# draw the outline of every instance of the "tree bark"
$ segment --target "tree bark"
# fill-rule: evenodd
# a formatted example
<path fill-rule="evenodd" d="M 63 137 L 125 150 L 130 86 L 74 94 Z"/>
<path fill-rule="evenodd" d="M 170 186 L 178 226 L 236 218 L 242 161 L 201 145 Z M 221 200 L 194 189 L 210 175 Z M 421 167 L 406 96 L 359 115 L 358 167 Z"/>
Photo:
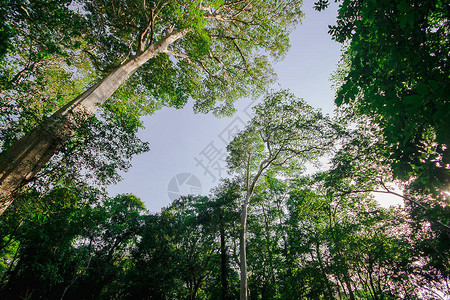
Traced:
<path fill-rule="evenodd" d="M 239 255 L 240 259 L 240 300 L 248 300 L 248 288 L 247 271 L 246 248 L 246 226 L 248 209 L 249 201 L 249 196 L 248 194 L 242 206 L 241 220 L 240 237 L 240 251 Z"/>
<path fill-rule="evenodd" d="M 14 193 L 21 187 L 27 184 L 47 163 L 50 159 L 73 134 L 78 126 L 97 110 L 137 69 L 159 53 L 168 52 L 168 46 L 177 40 L 185 36 L 190 30 L 186 29 L 182 31 L 170 33 L 156 43 L 151 45 L 143 52 L 135 57 L 131 58 L 102 79 L 89 89 L 63 107 L 20 139 L 8 149 L 0 154 L 0 216 L 14 200 Z"/>
<path fill-rule="evenodd" d="M 225 230 L 224 226 L 223 213 L 222 209 L 220 209 L 219 214 L 220 237 L 220 241 L 221 263 L 221 292 L 222 300 L 224 300 L 228 299 L 228 295 L 227 264 L 226 242 L 225 239 Z"/>
<path fill-rule="evenodd" d="M 326 265 L 325 265 L 320 253 L 320 245 L 318 241 L 317 240 L 315 241 L 316 247 L 316 253 L 319 264 L 320 269 L 326 285 L 329 299 L 331 299 L 333 298 L 333 294 L 332 289 L 329 282 L 327 275 L 325 271 Z"/>

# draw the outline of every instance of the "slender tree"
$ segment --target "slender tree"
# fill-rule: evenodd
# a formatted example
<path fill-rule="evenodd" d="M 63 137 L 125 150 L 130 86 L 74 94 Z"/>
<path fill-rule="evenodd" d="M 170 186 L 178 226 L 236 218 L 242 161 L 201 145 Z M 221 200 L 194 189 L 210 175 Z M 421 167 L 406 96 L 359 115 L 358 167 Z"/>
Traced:
<path fill-rule="evenodd" d="M 230 170 L 236 173 L 243 180 L 245 194 L 241 204 L 240 247 L 239 253 L 240 261 L 240 299 L 248 299 L 247 267 L 246 250 L 246 230 L 249 205 L 259 179 L 270 169 L 274 174 L 288 172 L 290 168 L 301 168 L 302 163 L 316 159 L 326 151 L 332 144 L 332 137 L 334 133 L 329 119 L 325 117 L 318 111 L 309 106 L 302 100 L 296 98 L 285 90 L 266 95 L 263 103 L 255 107 L 255 116 L 243 131 L 239 133 L 227 147 L 229 154 L 227 159 Z"/>
<path fill-rule="evenodd" d="M 220 243 L 220 264 L 221 300 L 232 299 L 229 286 L 230 263 L 229 250 L 229 243 L 231 233 L 236 226 L 239 218 L 239 208 L 238 201 L 240 197 L 240 188 L 237 182 L 225 179 L 213 190 L 213 196 L 209 203 L 209 206 L 212 211 L 211 214 L 215 224 L 216 228 L 215 230 L 218 231 Z"/>

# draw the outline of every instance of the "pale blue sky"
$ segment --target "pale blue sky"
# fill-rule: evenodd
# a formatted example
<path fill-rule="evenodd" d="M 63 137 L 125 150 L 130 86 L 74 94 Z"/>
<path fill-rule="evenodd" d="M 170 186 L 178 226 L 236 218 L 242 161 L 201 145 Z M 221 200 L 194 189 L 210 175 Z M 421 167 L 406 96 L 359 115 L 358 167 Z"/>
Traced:
<path fill-rule="evenodd" d="M 107 189 L 112 196 L 119 193 L 132 193 L 139 197 L 150 211 L 156 212 L 170 203 L 168 188 L 172 192 L 171 197 L 176 195 L 177 181 L 189 179 L 189 176 L 177 175 L 183 173 L 192 174 L 191 180 L 197 178 L 200 182 L 203 194 L 208 194 L 209 190 L 217 184 L 220 176 L 226 176 L 225 164 L 221 159 L 225 158 L 227 133 L 234 128 L 242 128 L 249 117 L 246 111 L 250 111 L 251 100 L 243 99 L 236 103 L 238 111 L 233 117 L 220 119 L 213 116 L 193 113 L 191 104 L 180 110 L 165 108 L 152 116 L 144 118 L 145 129 L 139 133 L 140 138 L 150 143 L 151 151 L 133 158 L 131 170 L 121 175 L 125 178 L 119 183 Z M 303 9 L 305 16 L 301 24 L 291 34 L 291 48 L 285 59 L 274 66 L 279 80 L 275 88 L 290 89 L 296 96 L 304 99 L 311 105 L 331 114 L 334 108 L 333 99 L 334 93 L 331 88 L 330 76 L 336 68 L 340 58 L 340 44 L 333 42 L 327 32 L 329 25 L 335 22 L 337 7 L 334 3 L 330 8 L 322 12 L 317 12 L 312 9 L 314 0 L 305 0 Z M 191 188 L 197 188 L 197 183 L 192 186 L 184 184 L 177 191 L 182 194 L 190 193 Z M 204 168 L 197 162 L 203 163 Z"/>

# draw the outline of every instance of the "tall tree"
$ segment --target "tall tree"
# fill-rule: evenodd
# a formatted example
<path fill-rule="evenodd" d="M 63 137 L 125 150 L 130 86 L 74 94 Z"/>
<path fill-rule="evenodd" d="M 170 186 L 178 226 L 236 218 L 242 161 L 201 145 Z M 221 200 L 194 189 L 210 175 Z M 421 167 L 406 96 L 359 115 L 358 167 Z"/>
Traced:
<path fill-rule="evenodd" d="M 217 268 L 218 255 L 217 230 L 214 210 L 208 197 L 189 195 L 176 200 L 159 214 L 146 216 L 144 229 L 142 233 L 142 238 L 134 252 L 135 268 L 130 271 L 130 284 L 125 288 L 126 292 L 134 298 L 147 298 L 196 299 L 209 287 L 204 285 L 212 286 L 217 277 L 212 277 L 213 270 Z"/>
<path fill-rule="evenodd" d="M 448 257 L 450 226 L 449 221 L 450 210 L 444 199 L 435 199 L 431 197 L 417 197 L 406 189 L 401 193 L 397 193 L 390 187 L 390 183 L 394 181 L 391 166 L 391 160 L 387 159 L 389 150 L 380 128 L 363 117 L 360 124 L 353 123 L 354 129 L 347 135 L 348 139 L 343 142 L 342 146 L 333 158 L 331 167 L 325 180 L 325 184 L 335 196 L 345 198 L 351 195 L 370 192 L 378 194 L 388 194 L 403 198 L 406 208 L 400 213 L 408 215 L 398 219 L 403 219 L 404 224 L 399 225 L 412 230 L 409 238 L 414 245 L 405 256 L 410 260 L 416 259 L 421 262 L 421 269 L 434 270 L 425 276 L 430 280 L 429 285 L 439 281 L 444 282 L 448 281 L 449 265 Z M 408 184 L 397 180 L 400 188 Z M 411 250 L 412 248 L 417 249 L 419 253 Z"/>
<path fill-rule="evenodd" d="M 263 52 L 277 59 L 281 58 L 288 48 L 288 34 L 301 17 L 300 0 L 270 1 L 158 1 L 154 2 L 140 1 L 119 1 L 87 0 L 80 3 L 79 14 L 90 27 L 90 31 L 85 31 L 83 37 L 92 47 L 88 52 L 94 64 L 105 76 L 80 95 L 62 107 L 2 153 L 0 164 L 0 196 L 2 200 L 0 214 L 6 209 L 12 200 L 11 194 L 33 177 L 61 147 L 62 143 L 71 137 L 75 129 L 116 91 L 135 72 L 136 90 L 144 96 L 143 106 L 156 102 L 177 107 L 183 106 L 189 98 L 196 99 L 195 110 L 199 112 L 212 111 L 217 114 L 226 114 L 232 111 L 232 103 L 238 98 L 260 92 L 272 79 L 269 63 Z"/>
<path fill-rule="evenodd" d="M 206 209 L 203 210 L 203 215 L 208 214 L 210 216 L 206 219 L 210 219 L 209 224 L 217 234 L 218 233 L 220 245 L 220 277 L 220 294 L 222 300 L 233 299 L 232 288 L 230 282 L 230 276 L 232 272 L 230 257 L 230 245 L 234 237 L 233 233 L 237 227 L 239 216 L 239 211 L 240 187 L 238 182 L 229 179 L 225 179 L 212 190 L 212 195 L 206 205 Z"/>
<path fill-rule="evenodd" d="M 326 298 L 337 298 L 338 294 L 350 299 L 358 299 L 362 298 L 379 299 L 402 297 L 406 295 L 416 296 L 421 288 L 426 286 L 415 281 L 419 268 L 413 266 L 421 261 L 415 256 L 408 234 L 409 227 L 405 222 L 407 216 L 401 208 L 383 209 L 369 193 L 342 194 L 332 186 L 327 186 L 326 181 L 330 172 L 316 174 L 313 178 L 300 178 L 291 182 L 291 190 L 287 207 L 288 211 L 287 226 L 289 245 L 293 258 L 289 259 L 305 278 L 301 279 L 303 285 L 296 294 L 309 299 Z"/>
<path fill-rule="evenodd" d="M 248 222 L 248 236 L 247 247 L 248 251 L 247 255 L 249 272 L 249 287 L 252 298 L 271 299 L 286 299 L 287 292 L 283 296 L 283 292 L 287 287 L 280 286 L 281 278 L 285 272 L 285 268 L 288 268 L 288 263 L 284 263 L 285 259 L 286 241 L 284 220 L 286 219 L 285 210 L 285 200 L 287 200 L 287 191 L 283 182 L 274 178 L 270 178 L 266 177 L 264 183 L 262 183 L 255 193 L 252 200 L 252 208 L 249 213 Z"/>
<path fill-rule="evenodd" d="M 78 238 L 94 230 L 98 224 L 99 211 L 92 209 L 100 199 L 100 193 L 85 186 L 79 186 L 75 188 L 58 187 L 43 195 L 31 189 L 21 195 L 20 206 L 16 206 L 13 212 L 9 211 L 3 217 L 0 228 L 3 237 L 1 245 L 3 257 L 8 258 L 3 253 L 9 248 L 13 247 L 15 254 L 8 259 L 8 266 L 2 272 L 2 296 L 6 299 L 14 299 L 18 297 L 31 298 L 60 298 L 66 288 L 70 286 L 85 270 L 89 264 L 90 247 L 83 245 Z M 74 241 L 79 242 L 74 247 Z"/>
<path fill-rule="evenodd" d="M 355 140 L 347 145 L 349 152 L 341 152 L 341 166 L 357 167 L 356 178 L 374 178 L 358 186 L 378 185 L 379 192 L 393 193 L 382 181 L 387 178 L 400 181 L 400 185 L 404 188 L 402 197 L 418 227 L 426 231 L 432 230 L 434 238 L 427 241 L 435 244 L 428 253 L 435 253 L 434 261 L 448 267 L 448 262 L 441 259 L 448 246 L 450 235 L 449 205 L 450 159 L 448 122 L 450 107 L 449 101 L 450 67 L 450 7 L 447 1 L 434 0 L 418 1 L 362 1 L 343 0 L 340 6 L 336 25 L 329 28 L 334 39 L 347 45 L 337 77 L 337 92 L 336 103 L 342 111 L 347 111 L 354 121 L 363 121 L 374 126 L 367 131 L 372 137 L 370 141 Z M 326 7 L 330 1 L 323 0 L 316 2 L 318 10 Z M 366 163 L 355 165 L 364 156 L 374 162 L 372 166 Z M 383 174 L 372 176 L 357 176 L 363 170 L 376 175 L 377 169 Z M 357 153 L 349 154 L 357 148 L 366 154 Z"/>
<path fill-rule="evenodd" d="M 83 243 L 92 247 L 92 252 L 89 269 L 85 272 L 86 274 L 73 285 L 73 290 L 68 290 L 68 295 L 73 294 L 72 298 L 80 298 L 97 299 L 102 296 L 110 298 L 117 290 L 119 285 L 117 281 L 120 281 L 127 263 L 131 246 L 134 246 L 139 238 L 143 224 L 144 217 L 140 215 L 146 210 L 143 202 L 138 198 L 131 194 L 123 194 L 106 200 L 100 208 L 99 206 L 100 218 L 96 227 L 92 234 L 85 234 Z"/>
<path fill-rule="evenodd" d="M 240 299 L 248 299 L 246 244 L 246 233 L 248 210 L 252 196 L 259 180 L 264 173 L 269 171 L 274 174 L 288 173 L 291 168 L 302 168 L 304 163 L 316 159 L 327 151 L 332 144 L 332 137 L 335 133 L 331 121 L 300 99 L 296 98 L 286 90 L 269 94 L 264 98 L 264 102 L 254 107 L 256 114 L 243 131 L 239 133 L 227 147 L 229 154 L 227 160 L 230 170 L 236 174 L 243 182 L 245 194 L 242 200 L 241 208 L 240 241 L 240 274 L 241 278 Z"/>
<path fill-rule="evenodd" d="M 449 62 L 450 44 L 450 7 L 447 1 L 437 0 L 415 1 L 397 0 L 370 1 L 342 0 L 340 6 L 336 25 L 330 27 L 330 33 L 335 40 L 348 45 L 345 50 L 342 80 L 338 85 L 336 104 L 340 106 L 349 105 L 354 113 L 369 117 L 382 129 L 395 178 L 411 182 L 410 186 L 416 193 L 447 201 L 448 197 L 446 193 L 450 182 L 449 168 L 450 158 L 449 142 L 450 138 L 449 124 L 450 66 Z M 316 3 L 319 10 L 329 5 L 329 0 L 321 0 Z"/>

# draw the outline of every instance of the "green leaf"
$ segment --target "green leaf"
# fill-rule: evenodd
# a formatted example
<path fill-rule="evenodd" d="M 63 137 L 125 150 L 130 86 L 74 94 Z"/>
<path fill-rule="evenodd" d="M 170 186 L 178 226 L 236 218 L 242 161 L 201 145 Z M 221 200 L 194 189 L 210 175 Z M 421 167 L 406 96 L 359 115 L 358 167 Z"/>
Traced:
<path fill-rule="evenodd" d="M 429 89 L 428 87 L 425 83 L 421 82 L 419 82 L 416 87 L 419 94 L 423 96 L 427 95 L 429 93 Z"/>
<path fill-rule="evenodd" d="M 400 11 L 405 13 L 409 11 L 410 8 L 407 2 L 408 1 L 401 1 L 397 6 L 397 7 Z"/>
<path fill-rule="evenodd" d="M 422 102 L 423 98 L 419 95 L 407 95 L 409 96 L 405 96 L 404 99 L 405 103 L 407 103 L 409 105 L 416 106 L 420 106 L 420 105 Z"/>

